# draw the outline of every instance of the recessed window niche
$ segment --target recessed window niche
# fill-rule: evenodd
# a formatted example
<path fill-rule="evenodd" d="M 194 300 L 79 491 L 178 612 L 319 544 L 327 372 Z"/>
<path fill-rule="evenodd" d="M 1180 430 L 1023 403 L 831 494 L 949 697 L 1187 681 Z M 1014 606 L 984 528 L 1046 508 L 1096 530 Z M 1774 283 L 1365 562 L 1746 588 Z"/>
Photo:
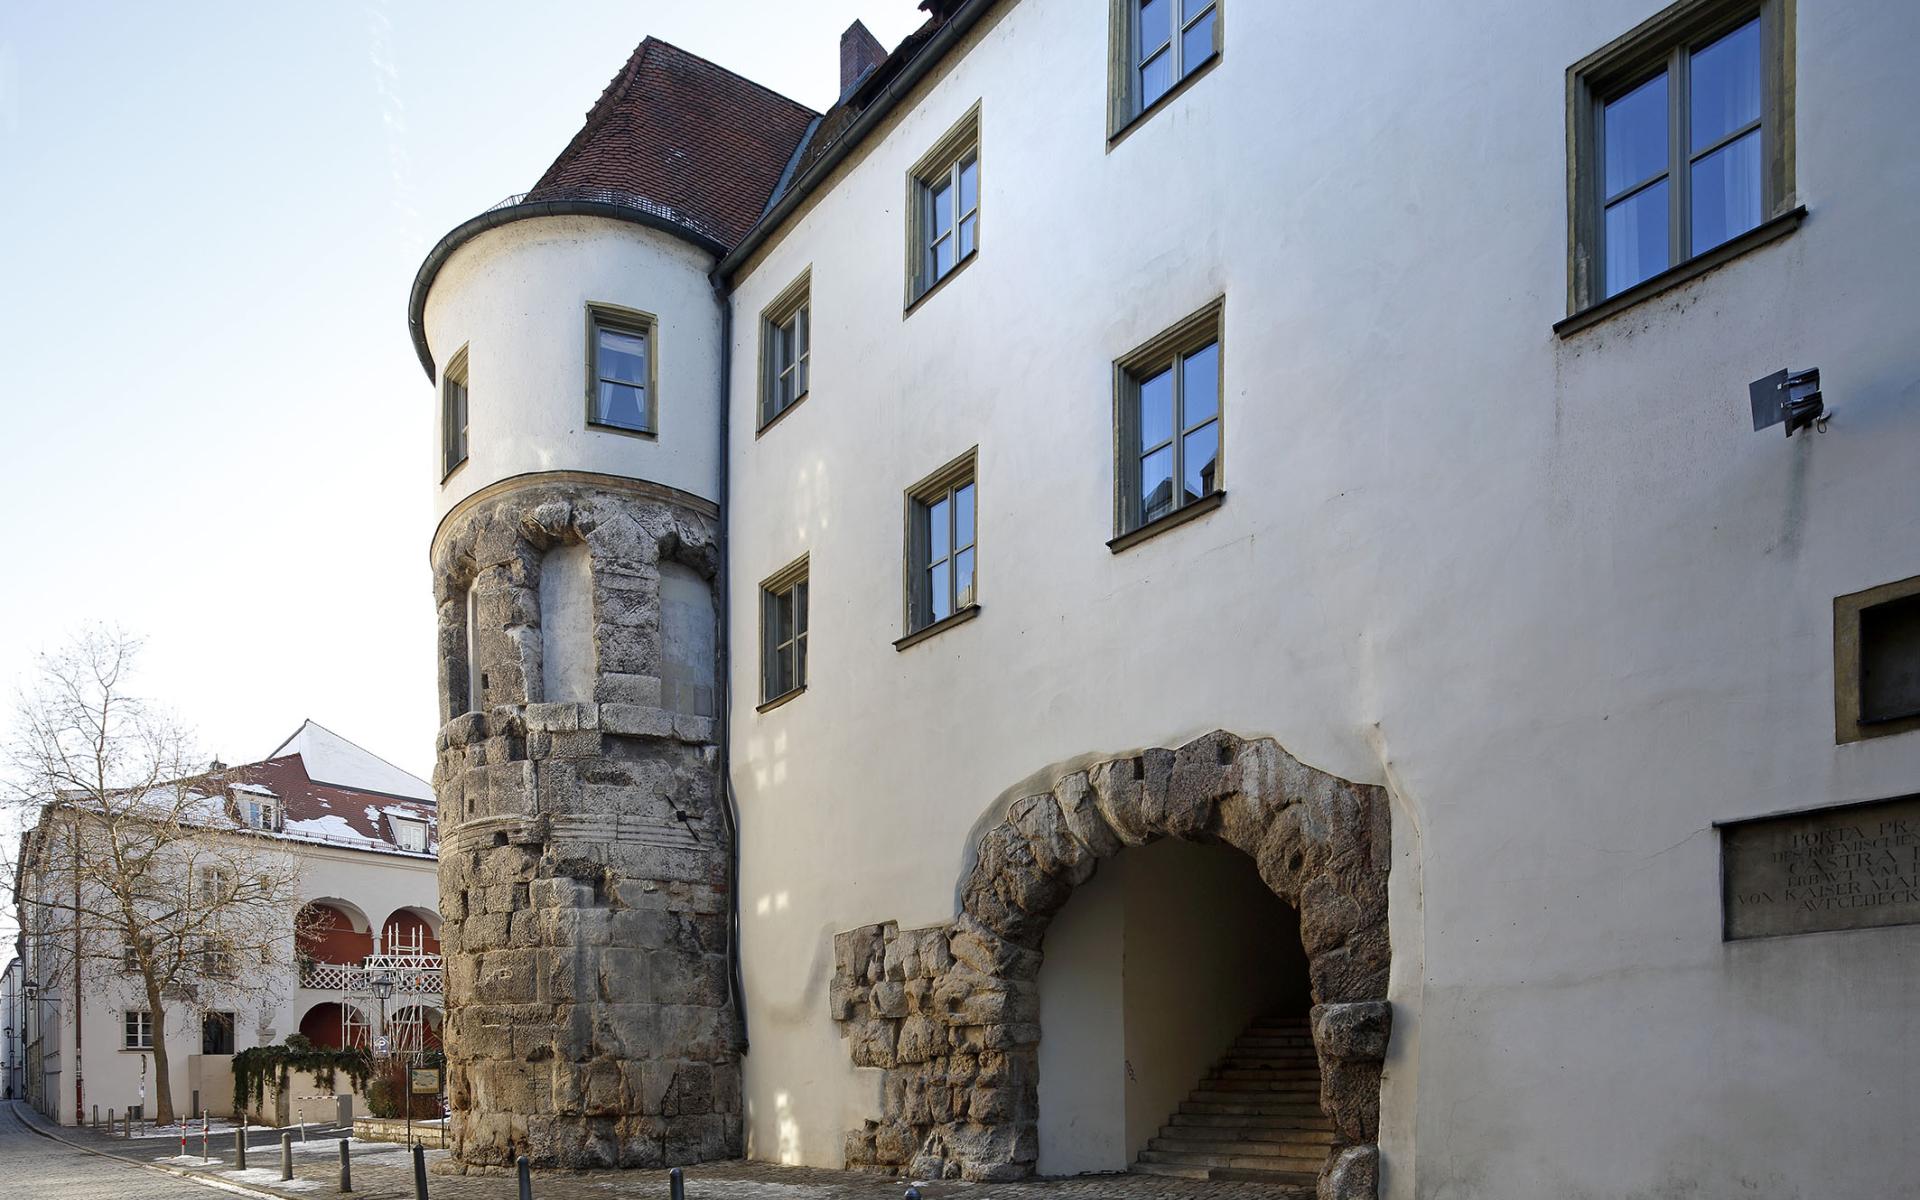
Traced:
<path fill-rule="evenodd" d="M 548 702 L 585 702 L 593 700 L 596 666 L 590 554 L 585 543 L 571 542 L 553 547 L 543 555 L 539 582 L 543 699 Z"/>

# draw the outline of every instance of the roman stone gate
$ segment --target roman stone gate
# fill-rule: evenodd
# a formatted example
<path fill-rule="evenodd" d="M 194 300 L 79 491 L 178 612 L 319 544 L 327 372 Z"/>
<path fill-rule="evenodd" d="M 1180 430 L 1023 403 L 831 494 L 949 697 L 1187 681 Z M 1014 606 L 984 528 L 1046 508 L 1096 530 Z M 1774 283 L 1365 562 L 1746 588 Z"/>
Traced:
<path fill-rule="evenodd" d="M 1383 789 L 1347 781 L 1303 765 L 1270 739 L 1246 740 L 1218 731 L 1173 750 L 1156 748 L 1069 774 L 1047 792 L 1018 800 L 978 840 L 954 922 L 912 931 L 881 923 L 838 934 L 830 1004 L 857 1065 L 883 1069 L 883 1113 L 846 1135 L 848 1166 L 908 1171 L 918 1178 L 1016 1179 L 1032 1174 L 1038 1157 L 1039 978 L 1042 940 L 1051 920 L 1099 864 L 1128 848 L 1168 838 L 1232 845 L 1253 858 L 1266 885 L 1297 911 L 1310 974 L 1312 1038 L 1320 1069 L 1321 1107 L 1334 1125 L 1334 1143 L 1319 1180 L 1323 1199 L 1375 1196 L 1380 1076 L 1389 1033 L 1387 883 L 1390 849 L 1388 799 Z"/>

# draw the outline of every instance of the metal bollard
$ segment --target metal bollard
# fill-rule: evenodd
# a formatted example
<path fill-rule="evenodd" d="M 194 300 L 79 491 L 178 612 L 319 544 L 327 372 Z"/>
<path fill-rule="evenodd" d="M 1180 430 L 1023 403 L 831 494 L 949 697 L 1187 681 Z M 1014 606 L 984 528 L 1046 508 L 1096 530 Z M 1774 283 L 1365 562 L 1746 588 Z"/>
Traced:
<path fill-rule="evenodd" d="M 180 1146 L 179 1156 L 183 1158 L 187 1157 L 188 1125 L 187 1121 L 182 1118 L 181 1123 Z"/>
<path fill-rule="evenodd" d="M 424 1155 L 424 1146 L 416 1141 L 412 1148 L 413 1169 L 415 1190 L 415 1200 L 428 1200 L 426 1167 Z"/>
<path fill-rule="evenodd" d="M 209 1150 L 209 1117 L 207 1111 L 203 1109 L 202 1130 L 202 1157 L 205 1162 L 211 1162 Z"/>
<path fill-rule="evenodd" d="M 117 1123 L 116 1110 L 110 1107 L 107 1116 L 107 1131 L 110 1136 L 114 1132 Z"/>
<path fill-rule="evenodd" d="M 247 1148 L 248 1126 L 247 1119 L 243 1115 L 235 1136 L 235 1165 L 237 1170 L 247 1170 Z"/>
<path fill-rule="evenodd" d="M 676 1167 L 670 1170 L 669 1175 L 671 1200 L 685 1200 L 684 1176 L 682 1168 Z"/>
<path fill-rule="evenodd" d="M 921 1200 L 921 1195 L 917 1188 L 910 1186 L 906 1191 L 904 1200 Z"/>
<path fill-rule="evenodd" d="M 130 1139 L 132 1136 L 132 1122 L 131 1111 L 130 1108 L 123 1118 L 124 1123 L 123 1130 L 123 1137 Z"/>
<path fill-rule="evenodd" d="M 530 1174 L 530 1165 L 528 1157 L 522 1154 L 516 1158 L 516 1168 L 518 1184 L 518 1200 L 533 1200 L 532 1184 Z"/>
<path fill-rule="evenodd" d="M 339 1187 L 340 1193 L 351 1193 L 353 1189 L 351 1183 L 349 1148 L 349 1140 L 344 1138 L 339 1140 L 340 1178 Z"/>
<path fill-rule="evenodd" d="M 292 1132 L 283 1132 L 281 1139 L 281 1180 L 290 1180 L 294 1177 L 293 1170 Z"/>
<path fill-rule="evenodd" d="M 96 1130 L 99 1128 L 100 1120 L 99 1106 L 95 1104 L 92 1109 L 92 1116 L 91 1127 Z"/>

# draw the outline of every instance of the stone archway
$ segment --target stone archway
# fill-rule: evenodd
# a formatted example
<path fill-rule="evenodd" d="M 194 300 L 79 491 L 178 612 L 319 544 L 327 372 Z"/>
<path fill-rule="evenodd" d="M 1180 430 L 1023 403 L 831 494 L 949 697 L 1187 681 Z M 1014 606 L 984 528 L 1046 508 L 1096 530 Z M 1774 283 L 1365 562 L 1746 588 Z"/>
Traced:
<path fill-rule="evenodd" d="M 1321 1106 L 1334 1123 L 1336 1141 L 1318 1185 L 1322 1200 L 1370 1199 L 1377 1193 L 1379 1086 L 1392 1015 L 1386 1000 L 1389 960 L 1386 884 L 1390 858 L 1389 807 L 1384 789 L 1343 780 L 1300 763 L 1273 741 L 1213 732 L 1174 750 L 1155 748 L 1069 774 L 1046 793 L 1019 799 L 977 841 L 953 923 L 916 930 L 874 924 L 837 935 L 830 1003 L 856 1065 L 883 1068 L 883 1113 L 845 1136 L 849 1167 L 909 1171 L 916 1177 L 1009 1180 L 1031 1175 L 1037 1156 L 1040 946 L 1049 922 L 1101 862 L 1127 848 L 1170 837 L 1231 845 L 1253 857 L 1267 886 L 1299 912 L 1313 995 L 1312 1030 L 1322 1078 Z"/>

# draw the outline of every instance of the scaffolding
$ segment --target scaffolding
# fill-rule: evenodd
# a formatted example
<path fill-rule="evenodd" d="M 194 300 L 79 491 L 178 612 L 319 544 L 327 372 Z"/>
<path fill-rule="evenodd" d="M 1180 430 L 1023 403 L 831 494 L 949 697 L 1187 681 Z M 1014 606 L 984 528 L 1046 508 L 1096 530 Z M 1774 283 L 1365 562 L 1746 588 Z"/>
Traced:
<path fill-rule="evenodd" d="M 382 1054 L 381 1036 L 385 1037 L 384 1054 L 417 1065 L 430 1047 L 427 1037 L 441 1010 L 437 1000 L 443 992 L 443 957 L 425 950 L 423 929 L 394 930 L 384 948 L 376 936 L 371 953 L 358 966 L 342 965 L 327 972 L 341 994 L 342 1046 Z M 391 992 L 384 1002 L 384 1029 L 379 1027 L 383 1005 L 374 988 L 374 981 L 382 976 L 391 981 Z"/>

